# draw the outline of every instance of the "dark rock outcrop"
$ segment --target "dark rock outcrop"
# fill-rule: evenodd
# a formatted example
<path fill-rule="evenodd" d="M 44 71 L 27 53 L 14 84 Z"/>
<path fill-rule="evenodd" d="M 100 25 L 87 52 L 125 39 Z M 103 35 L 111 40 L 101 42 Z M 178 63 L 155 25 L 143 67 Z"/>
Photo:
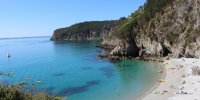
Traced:
<path fill-rule="evenodd" d="M 139 48 L 138 48 L 134 39 L 134 38 L 131 37 L 129 38 L 125 41 L 119 43 L 110 53 L 111 55 L 124 57 L 125 56 L 138 57 L 139 53 Z"/>

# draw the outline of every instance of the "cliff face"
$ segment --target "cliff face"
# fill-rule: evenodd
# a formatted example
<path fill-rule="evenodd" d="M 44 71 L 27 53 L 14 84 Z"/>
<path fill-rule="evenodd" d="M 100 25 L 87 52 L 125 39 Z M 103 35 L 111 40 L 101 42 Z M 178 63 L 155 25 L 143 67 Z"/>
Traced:
<path fill-rule="evenodd" d="M 62 29 L 57 29 L 59 30 L 54 31 L 54 33 L 52 37 L 52 40 L 56 41 L 71 40 L 91 40 L 100 39 L 100 33 L 99 33 L 95 31 L 89 31 L 85 32 L 75 33 L 70 32 L 64 33 L 63 34 Z"/>
<path fill-rule="evenodd" d="M 200 0 L 147 0 L 147 3 L 137 11 L 128 17 L 123 23 L 119 25 L 109 34 L 103 37 L 102 45 L 110 45 L 114 48 L 110 52 L 111 55 L 118 56 L 129 56 L 138 57 L 136 56 L 145 57 L 149 56 L 160 57 L 170 56 L 177 57 L 200 57 Z M 162 2 L 156 6 L 156 2 Z M 152 10 L 151 7 L 157 7 Z M 155 5 L 151 6 L 150 2 Z"/>
<path fill-rule="evenodd" d="M 91 22 L 86 22 L 75 24 L 69 27 L 57 29 L 55 30 L 51 39 L 51 40 L 55 41 L 70 40 L 94 40 L 101 39 L 103 33 L 104 34 L 106 32 L 111 30 L 111 28 L 115 22 L 116 21 L 93 21 Z"/>

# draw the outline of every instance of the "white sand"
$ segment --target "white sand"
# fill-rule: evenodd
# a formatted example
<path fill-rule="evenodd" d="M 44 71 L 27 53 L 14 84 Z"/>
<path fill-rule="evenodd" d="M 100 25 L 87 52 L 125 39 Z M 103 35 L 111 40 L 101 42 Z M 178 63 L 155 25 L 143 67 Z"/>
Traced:
<path fill-rule="evenodd" d="M 163 80 L 166 80 L 166 82 L 161 83 L 158 87 L 142 99 L 144 100 L 200 100 L 200 76 L 193 76 L 192 73 L 192 67 L 195 66 L 199 66 L 200 68 L 200 59 L 195 59 L 189 58 L 191 59 L 183 58 L 181 59 L 173 59 L 165 61 L 164 63 L 166 70 L 166 78 Z"/>

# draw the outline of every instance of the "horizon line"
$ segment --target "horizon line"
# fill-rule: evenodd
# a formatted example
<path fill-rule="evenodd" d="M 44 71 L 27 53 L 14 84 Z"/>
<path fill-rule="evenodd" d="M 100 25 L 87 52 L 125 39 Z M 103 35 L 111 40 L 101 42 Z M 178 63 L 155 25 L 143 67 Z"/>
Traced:
<path fill-rule="evenodd" d="M 23 37 L 7 37 L 1 38 L 0 36 L 1 41 L 3 39 L 16 39 L 29 38 L 33 38 L 46 37 L 52 37 L 50 36 L 27 36 Z"/>

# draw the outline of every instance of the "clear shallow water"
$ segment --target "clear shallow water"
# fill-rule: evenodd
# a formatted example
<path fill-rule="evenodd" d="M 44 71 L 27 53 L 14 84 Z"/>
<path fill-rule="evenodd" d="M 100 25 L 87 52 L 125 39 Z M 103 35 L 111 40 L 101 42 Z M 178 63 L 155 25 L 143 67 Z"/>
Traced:
<path fill-rule="evenodd" d="M 34 83 L 37 89 L 45 89 L 48 93 L 62 96 L 67 97 L 68 100 L 133 100 L 153 86 L 160 75 L 156 72 L 159 69 L 158 64 L 151 62 L 147 62 L 135 60 L 126 60 L 118 62 L 111 62 L 106 59 L 100 59 L 96 57 L 102 50 L 98 48 L 94 48 L 97 43 L 98 45 L 98 41 L 92 41 L 70 42 L 55 42 L 49 41 L 49 37 L 44 37 L 42 38 L 33 38 L 11 39 L 0 40 L 0 71 L 7 72 L 13 72 L 14 74 L 13 78 L 4 77 L 0 76 L 0 81 L 11 83 L 16 83 L 23 82 Z M 11 58 L 9 60 L 6 55 L 7 55 L 8 49 L 11 54 Z M 42 83 L 36 83 L 35 80 L 40 80 Z M 25 80 L 25 76 L 31 79 L 29 80 Z"/>

